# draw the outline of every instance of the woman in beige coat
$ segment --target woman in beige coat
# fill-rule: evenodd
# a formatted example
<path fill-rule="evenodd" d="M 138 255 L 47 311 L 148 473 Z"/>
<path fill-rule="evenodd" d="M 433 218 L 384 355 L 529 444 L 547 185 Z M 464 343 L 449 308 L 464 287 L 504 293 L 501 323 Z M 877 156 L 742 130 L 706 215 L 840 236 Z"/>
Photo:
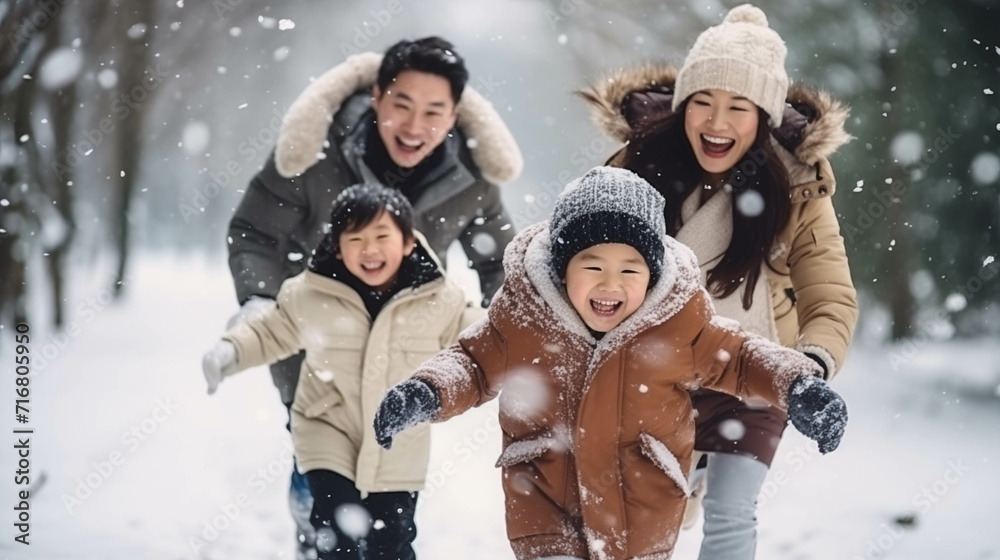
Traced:
<path fill-rule="evenodd" d="M 292 436 L 298 468 L 307 475 L 314 498 L 311 520 L 316 532 L 320 560 L 357 558 L 358 549 L 366 546 L 371 558 L 414 559 L 411 543 L 415 537 L 413 518 L 417 491 L 424 486 L 429 454 L 429 431 L 425 425 L 401 434 L 398 446 L 387 452 L 376 443 L 372 427 L 375 410 L 388 388 L 405 379 L 418 365 L 455 341 L 462 328 L 484 314 L 467 307 L 463 291 L 443 276 L 439 264 L 421 236 L 413 230 L 413 209 L 399 191 L 374 184 L 348 187 L 333 204 L 330 230 L 314 254 L 307 270 L 281 284 L 276 306 L 228 332 L 203 362 L 211 394 L 223 377 L 251 367 L 281 360 L 304 349 L 306 353 L 292 408 Z M 336 511 L 348 504 L 357 505 L 362 518 L 368 516 L 369 526 L 350 530 Z"/>
<path fill-rule="evenodd" d="M 697 40 L 680 71 L 668 66 L 647 66 L 618 73 L 581 93 L 594 107 L 596 121 L 609 135 L 628 143 L 610 162 L 641 174 L 666 197 L 667 232 L 694 250 L 718 315 L 738 320 L 743 328 L 805 353 L 822 366 L 824 377 L 830 380 L 843 364 L 857 317 L 856 297 L 832 199 L 836 183 L 827 157 L 850 138 L 843 128 L 848 111 L 824 93 L 789 85 L 784 66 L 786 48 L 759 9 L 745 4 L 732 10 L 721 25 L 706 30 Z M 695 449 L 709 453 L 702 560 L 745 560 L 753 558 L 756 541 L 755 501 L 787 421 L 784 413 L 776 408 L 755 406 L 712 391 L 700 391 L 691 395 L 698 413 Z"/>

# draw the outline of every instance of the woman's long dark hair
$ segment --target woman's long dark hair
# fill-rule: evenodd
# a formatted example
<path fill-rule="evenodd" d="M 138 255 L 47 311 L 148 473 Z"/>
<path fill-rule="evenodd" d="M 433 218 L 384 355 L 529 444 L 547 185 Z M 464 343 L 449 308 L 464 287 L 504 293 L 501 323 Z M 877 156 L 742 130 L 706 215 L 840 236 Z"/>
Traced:
<path fill-rule="evenodd" d="M 732 201 L 733 231 L 730 243 L 718 264 L 707 273 L 707 288 L 714 297 L 722 298 L 734 293 L 745 280 L 747 285 L 742 298 L 743 309 L 750 309 L 753 302 L 753 291 L 759 278 L 762 263 L 770 264 L 768 256 L 777 237 L 787 224 L 790 212 L 789 187 L 790 181 L 787 170 L 771 147 L 767 113 L 758 108 L 759 122 L 755 142 L 735 166 L 726 182 L 732 187 Z M 682 225 L 681 210 L 684 201 L 703 181 L 704 173 L 686 136 L 684 122 L 687 100 L 676 111 L 633 132 L 620 165 L 638 174 L 654 186 L 666 199 L 665 216 L 668 233 L 675 236 Z M 738 208 L 740 197 L 749 191 L 756 191 L 763 203 L 763 211 L 756 215 L 749 215 Z"/>

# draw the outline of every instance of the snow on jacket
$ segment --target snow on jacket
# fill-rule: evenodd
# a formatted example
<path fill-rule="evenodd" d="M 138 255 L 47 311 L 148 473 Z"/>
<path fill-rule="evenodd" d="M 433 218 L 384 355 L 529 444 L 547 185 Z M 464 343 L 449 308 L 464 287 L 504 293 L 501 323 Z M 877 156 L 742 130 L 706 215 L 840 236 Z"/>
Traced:
<path fill-rule="evenodd" d="M 827 93 L 792 84 L 788 91 L 785 123 L 772 134 L 772 146 L 789 172 L 791 209 L 788 225 L 778 236 L 772 248 L 766 273 L 768 288 L 772 307 L 760 328 L 749 329 L 766 336 L 772 332 L 780 343 L 820 357 L 826 366 L 827 376 L 832 378 L 844 363 L 858 315 L 857 302 L 838 220 L 831 199 L 837 185 L 828 158 L 851 137 L 843 129 L 849 111 Z M 677 69 L 664 65 L 648 65 L 618 72 L 581 93 L 591 103 L 593 120 L 608 135 L 622 142 L 628 141 L 635 123 L 669 111 Z M 728 240 L 716 239 L 721 235 L 732 235 L 721 230 L 718 215 L 699 220 L 697 213 L 694 219 L 685 223 L 685 239 L 698 240 L 706 246 L 696 253 L 714 255 L 712 246 L 728 247 Z M 623 150 L 611 158 L 610 165 L 621 165 Z M 705 205 L 711 205 L 718 194 Z"/>
<path fill-rule="evenodd" d="M 394 448 L 386 452 L 376 443 L 372 426 L 375 410 L 388 388 L 403 380 L 424 361 L 454 342 L 462 328 L 484 315 L 483 309 L 467 307 L 463 290 L 442 276 L 414 288 L 404 288 L 386 303 L 373 323 L 358 292 L 339 281 L 308 270 L 283 282 L 274 309 L 230 331 L 223 337 L 237 347 L 237 371 L 282 359 L 305 349 L 306 353 L 292 408 L 292 431 L 296 458 L 302 473 L 318 469 L 331 470 L 354 481 L 361 492 L 418 491 L 423 487 L 429 456 L 429 431 L 426 424 L 401 433 Z"/>
<path fill-rule="evenodd" d="M 688 492 L 687 475 L 694 439 L 694 423 L 688 391 L 701 385 L 742 397 L 755 396 L 783 407 L 787 387 L 798 374 L 819 374 L 820 366 L 800 353 L 743 333 L 733 321 L 714 317 L 709 296 L 699 285 L 698 265 L 690 249 L 666 236 L 663 275 L 634 314 L 597 341 L 572 307 L 563 288 L 549 273 L 548 224 L 530 225 L 515 238 L 505 251 L 506 281 L 488 311 L 488 316 L 462 333 L 459 342 L 424 364 L 412 377 L 432 384 L 441 395 L 442 409 L 434 421 L 442 421 L 499 396 L 504 449 L 496 464 L 503 469 L 508 535 L 517 559 L 564 555 L 600 559 L 667 559 L 674 546 Z"/>
<path fill-rule="evenodd" d="M 229 225 L 229 263 L 241 304 L 252 295 L 275 297 L 282 281 L 303 271 L 309 252 L 319 243 L 333 201 L 344 188 L 374 177 L 364 162 L 361 146 L 372 123 L 362 117 L 370 110 L 371 87 L 375 82 L 382 55 L 369 52 L 352 56 L 317 79 L 303 91 L 286 113 L 274 152 L 251 182 Z M 502 204 L 498 184 L 516 179 L 523 166 L 523 159 L 509 130 L 492 106 L 471 87 L 466 87 L 457 108 L 457 125 L 444 143 L 444 161 L 415 188 L 423 193 L 414 201 L 415 227 L 425 235 L 434 253 L 443 256 L 454 239 L 460 241 L 473 269 L 477 271 L 486 301 L 491 298 L 503 280 L 502 249 L 513 236 L 511 221 Z"/>

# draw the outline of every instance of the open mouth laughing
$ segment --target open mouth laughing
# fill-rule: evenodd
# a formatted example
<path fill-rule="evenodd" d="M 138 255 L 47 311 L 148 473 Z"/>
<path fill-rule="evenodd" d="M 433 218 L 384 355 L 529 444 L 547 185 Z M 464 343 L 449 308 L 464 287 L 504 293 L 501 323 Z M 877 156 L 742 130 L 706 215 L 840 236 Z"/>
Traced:
<path fill-rule="evenodd" d="M 424 147 L 425 142 L 421 140 L 407 140 L 400 136 L 395 137 L 397 149 L 404 154 L 416 154 Z"/>
<path fill-rule="evenodd" d="M 623 303 L 622 301 L 598 299 L 591 299 L 590 302 L 591 309 L 596 317 L 609 318 L 615 315 L 620 308 L 622 307 Z"/>
<path fill-rule="evenodd" d="M 715 158 L 722 158 L 729 154 L 736 142 L 734 139 L 714 136 L 705 134 L 700 135 L 702 150 L 705 155 Z"/>
<path fill-rule="evenodd" d="M 376 275 L 380 272 L 385 268 L 385 262 L 362 262 L 361 267 L 366 273 L 372 275 Z"/>

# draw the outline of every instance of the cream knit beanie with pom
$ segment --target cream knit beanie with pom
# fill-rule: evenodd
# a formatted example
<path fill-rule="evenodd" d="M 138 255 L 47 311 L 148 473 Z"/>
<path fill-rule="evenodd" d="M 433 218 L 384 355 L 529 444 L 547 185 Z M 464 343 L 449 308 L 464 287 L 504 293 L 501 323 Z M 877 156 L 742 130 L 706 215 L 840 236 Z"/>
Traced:
<path fill-rule="evenodd" d="M 789 81 L 784 66 L 787 50 L 783 41 L 775 31 L 769 28 L 766 16 L 760 9 L 747 3 L 731 10 L 721 25 L 707 29 L 697 39 L 676 79 L 673 107 L 674 112 L 692 94 L 705 89 L 719 89 L 742 95 L 767 112 L 772 128 L 781 124 Z"/>

